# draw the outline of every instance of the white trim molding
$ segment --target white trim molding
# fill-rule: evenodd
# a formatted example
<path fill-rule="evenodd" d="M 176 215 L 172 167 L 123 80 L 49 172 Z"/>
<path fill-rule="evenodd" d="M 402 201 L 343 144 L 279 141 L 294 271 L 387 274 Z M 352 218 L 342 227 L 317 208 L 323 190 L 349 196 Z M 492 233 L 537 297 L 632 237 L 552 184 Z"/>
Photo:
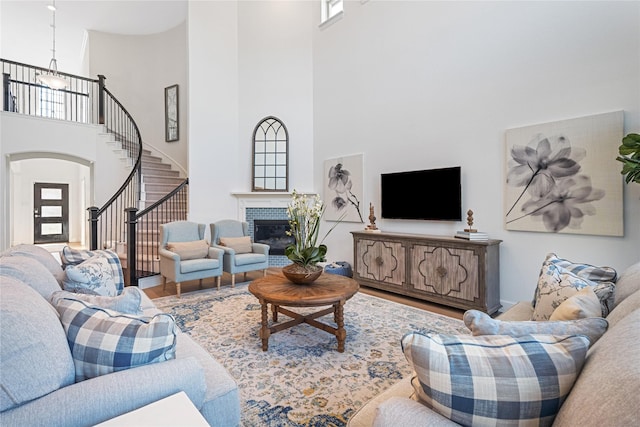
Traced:
<path fill-rule="evenodd" d="M 238 199 L 238 220 L 242 221 L 246 221 L 246 208 L 286 208 L 291 201 L 292 192 L 233 192 L 230 194 Z M 300 194 L 304 194 L 311 197 L 313 197 L 318 193 L 312 192 L 297 192 Z"/>

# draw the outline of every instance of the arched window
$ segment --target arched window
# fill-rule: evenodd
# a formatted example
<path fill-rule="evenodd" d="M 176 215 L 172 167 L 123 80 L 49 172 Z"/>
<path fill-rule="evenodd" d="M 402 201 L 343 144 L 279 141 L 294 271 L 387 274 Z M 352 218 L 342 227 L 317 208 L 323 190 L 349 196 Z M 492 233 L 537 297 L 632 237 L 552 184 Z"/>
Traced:
<path fill-rule="evenodd" d="M 253 134 L 253 164 L 252 191 L 288 191 L 288 133 L 285 125 L 276 117 L 270 116 L 265 118 L 256 125 Z"/>

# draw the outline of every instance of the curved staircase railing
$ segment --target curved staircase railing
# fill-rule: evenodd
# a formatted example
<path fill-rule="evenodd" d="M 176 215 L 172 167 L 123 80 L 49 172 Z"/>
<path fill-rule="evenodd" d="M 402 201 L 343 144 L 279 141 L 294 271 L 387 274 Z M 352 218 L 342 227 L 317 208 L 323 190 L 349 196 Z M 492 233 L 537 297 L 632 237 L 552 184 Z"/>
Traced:
<path fill-rule="evenodd" d="M 125 209 L 138 206 L 140 198 L 142 146 L 142 139 L 137 125 L 131 116 L 121 103 L 105 88 L 101 76 L 104 111 L 104 124 L 107 129 L 121 145 L 122 149 L 126 151 L 129 158 L 135 159 L 132 169 L 125 181 L 110 199 L 99 208 L 94 206 L 89 208 L 90 218 L 90 249 L 113 249 L 117 251 L 117 244 L 127 240 L 126 229 L 126 220 Z"/>

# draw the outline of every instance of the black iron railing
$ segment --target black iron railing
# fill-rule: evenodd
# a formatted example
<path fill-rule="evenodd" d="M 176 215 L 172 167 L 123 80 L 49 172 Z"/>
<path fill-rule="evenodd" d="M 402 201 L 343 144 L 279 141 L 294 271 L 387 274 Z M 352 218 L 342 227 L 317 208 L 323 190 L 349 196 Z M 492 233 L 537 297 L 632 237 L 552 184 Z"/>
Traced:
<path fill-rule="evenodd" d="M 59 76 L 65 79 L 68 87 L 61 89 L 52 89 L 38 82 L 38 76 L 48 73 L 47 69 L 4 59 L 0 59 L 2 65 L 3 83 L 3 110 L 29 115 L 83 123 L 100 124 L 99 113 L 98 93 L 100 92 L 99 80 L 82 77 L 60 72 Z"/>
<path fill-rule="evenodd" d="M 188 205 L 188 177 L 171 192 L 150 206 L 139 212 L 134 208 L 127 209 L 128 220 L 127 251 L 128 279 L 130 284 L 137 284 L 138 279 L 159 274 L 159 257 L 158 253 L 161 237 L 159 233 L 160 224 L 187 219 Z"/>

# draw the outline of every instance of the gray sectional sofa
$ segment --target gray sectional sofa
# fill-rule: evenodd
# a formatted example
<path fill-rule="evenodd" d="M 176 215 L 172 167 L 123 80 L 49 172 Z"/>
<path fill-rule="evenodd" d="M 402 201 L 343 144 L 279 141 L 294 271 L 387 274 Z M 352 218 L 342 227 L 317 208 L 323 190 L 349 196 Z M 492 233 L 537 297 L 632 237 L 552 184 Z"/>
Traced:
<path fill-rule="evenodd" d="M 90 426 L 120 415 L 181 391 L 185 392 L 211 426 L 237 426 L 240 422 L 240 404 L 238 386 L 227 370 L 188 336 L 178 331 L 175 348 L 175 358 L 102 375 L 79 382 L 75 380 L 74 364 L 65 332 L 58 313 L 49 301 L 51 294 L 61 289 L 59 284 L 64 274 L 60 265 L 45 249 L 32 245 L 19 245 L 0 254 L 0 322 L 1 326 L 0 371 L 0 426 L 46 425 L 51 426 Z M 153 316 L 159 312 L 144 292 L 139 292 L 142 312 L 146 316 Z"/>
<path fill-rule="evenodd" d="M 606 318 L 608 322 L 608 329 L 589 349 L 582 370 L 553 422 L 554 426 L 564 427 L 587 426 L 610 426 L 623 427 L 640 425 L 640 261 L 623 272 L 616 282 L 614 307 Z M 409 376 L 370 401 L 355 414 L 348 423 L 348 427 L 421 426 L 455 426 L 459 425 L 413 399 L 414 391 Z M 498 317 L 501 322 L 531 320 L 533 309 L 530 302 L 520 302 Z"/>

